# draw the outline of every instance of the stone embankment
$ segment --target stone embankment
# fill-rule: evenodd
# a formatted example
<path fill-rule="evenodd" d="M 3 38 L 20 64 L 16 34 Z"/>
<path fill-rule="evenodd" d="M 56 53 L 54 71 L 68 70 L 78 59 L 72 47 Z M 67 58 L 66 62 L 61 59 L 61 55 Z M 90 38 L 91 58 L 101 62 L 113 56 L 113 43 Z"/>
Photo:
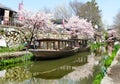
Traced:
<path fill-rule="evenodd" d="M 111 65 L 107 70 L 107 73 L 103 79 L 102 78 L 101 84 L 120 84 L 120 49 L 117 53 L 117 54 L 113 61 Z"/>

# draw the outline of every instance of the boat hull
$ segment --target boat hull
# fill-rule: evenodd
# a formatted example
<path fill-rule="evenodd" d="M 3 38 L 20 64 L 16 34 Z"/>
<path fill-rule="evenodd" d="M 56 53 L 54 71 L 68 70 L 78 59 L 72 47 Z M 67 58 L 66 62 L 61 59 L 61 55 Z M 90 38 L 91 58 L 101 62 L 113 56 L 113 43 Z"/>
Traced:
<path fill-rule="evenodd" d="M 79 49 L 80 48 L 75 48 L 77 49 L 67 50 L 50 50 L 36 49 L 29 49 L 29 51 L 33 53 L 34 57 L 38 59 L 49 59 L 58 58 L 67 57 L 75 54 L 78 53 Z"/>

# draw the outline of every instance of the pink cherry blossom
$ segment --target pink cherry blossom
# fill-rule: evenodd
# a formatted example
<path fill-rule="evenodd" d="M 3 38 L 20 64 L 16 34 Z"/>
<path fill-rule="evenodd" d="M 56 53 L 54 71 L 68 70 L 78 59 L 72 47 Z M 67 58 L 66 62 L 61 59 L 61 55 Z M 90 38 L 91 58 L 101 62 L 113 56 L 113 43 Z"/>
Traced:
<path fill-rule="evenodd" d="M 109 30 L 108 33 L 109 37 L 110 36 L 116 37 L 117 35 L 117 31 L 113 30 Z"/>
<path fill-rule="evenodd" d="M 21 21 L 21 23 L 23 26 L 22 25 L 21 29 L 24 33 L 26 37 L 27 35 L 27 39 L 28 37 L 32 43 L 32 39 L 35 37 L 38 37 L 39 39 L 39 35 L 42 34 L 53 32 L 58 32 L 54 29 L 54 25 L 51 21 L 51 15 L 49 14 L 47 14 L 43 12 L 37 11 L 39 12 L 34 12 L 28 11 L 30 12 L 25 11 L 23 14 L 24 19 Z"/>
<path fill-rule="evenodd" d="M 81 19 L 77 16 L 75 16 L 71 17 L 68 21 L 69 22 L 65 25 L 67 29 L 68 27 L 69 29 L 70 30 L 74 33 L 78 33 L 76 34 L 79 35 L 85 38 L 92 38 L 94 35 L 94 30 L 92 25 L 89 21 L 88 23 L 86 19 Z M 78 32 L 76 32 L 76 31 L 77 31 Z"/>
<path fill-rule="evenodd" d="M 24 28 L 28 28 L 26 29 L 35 31 L 38 30 L 36 31 L 40 30 L 42 32 L 46 32 L 52 29 L 54 25 L 53 24 L 50 20 L 51 20 L 50 15 L 48 14 L 43 13 L 45 12 L 25 12 L 24 15 L 24 20 L 22 21 L 23 27 Z"/>

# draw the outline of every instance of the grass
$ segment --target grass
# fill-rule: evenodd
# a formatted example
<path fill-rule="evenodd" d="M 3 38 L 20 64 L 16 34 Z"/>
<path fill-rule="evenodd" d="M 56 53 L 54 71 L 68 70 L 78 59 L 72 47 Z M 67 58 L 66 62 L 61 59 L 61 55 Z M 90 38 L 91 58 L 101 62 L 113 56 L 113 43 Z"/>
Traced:
<path fill-rule="evenodd" d="M 112 56 L 108 56 L 107 59 L 103 59 L 104 66 L 103 70 L 96 75 L 94 80 L 93 83 L 94 84 L 100 84 L 102 79 L 103 79 L 104 76 L 108 67 L 109 67 L 114 59 L 114 58 L 116 55 L 116 54 L 120 48 L 120 45 L 118 44 L 114 46 L 114 49 L 111 55 Z"/>
<path fill-rule="evenodd" d="M 19 45 L 21 46 L 13 47 L 0 47 L 0 53 L 10 52 L 19 51 L 20 51 L 25 48 L 24 47 L 23 45 Z"/>
<path fill-rule="evenodd" d="M 24 55 L 20 57 L 7 59 L 1 60 L 0 61 L 0 70 L 9 68 L 17 65 L 21 63 L 23 63 L 28 60 L 29 60 L 34 56 L 31 54 L 26 54 L 28 55 Z"/>
<path fill-rule="evenodd" d="M 0 66 L 0 70 L 8 69 L 16 66 L 22 66 L 26 64 L 26 62 L 21 62 L 23 63 L 17 63 L 9 64 L 4 66 Z M 27 61 L 27 64 L 31 64 L 32 62 L 31 61 Z"/>

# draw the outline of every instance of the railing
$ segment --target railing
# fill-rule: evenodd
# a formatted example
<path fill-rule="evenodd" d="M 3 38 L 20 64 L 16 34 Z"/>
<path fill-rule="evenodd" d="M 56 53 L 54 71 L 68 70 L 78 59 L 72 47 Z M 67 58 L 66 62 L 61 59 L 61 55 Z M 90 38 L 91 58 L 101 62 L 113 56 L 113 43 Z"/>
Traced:
<path fill-rule="evenodd" d="M 82 48 L 86 48 L 87 46 L 88 40 L 90 39 L 71 39 L 74 41 L 73 45 L 75 46 L 79 46 L 82 50 Z"/>
<path fill-rule="evenodd" d="M 21 27 L 22 25 L 18 19 L 17 17 L 6 17 L 0 16 L 0 26 L 10 26 Z"/>

